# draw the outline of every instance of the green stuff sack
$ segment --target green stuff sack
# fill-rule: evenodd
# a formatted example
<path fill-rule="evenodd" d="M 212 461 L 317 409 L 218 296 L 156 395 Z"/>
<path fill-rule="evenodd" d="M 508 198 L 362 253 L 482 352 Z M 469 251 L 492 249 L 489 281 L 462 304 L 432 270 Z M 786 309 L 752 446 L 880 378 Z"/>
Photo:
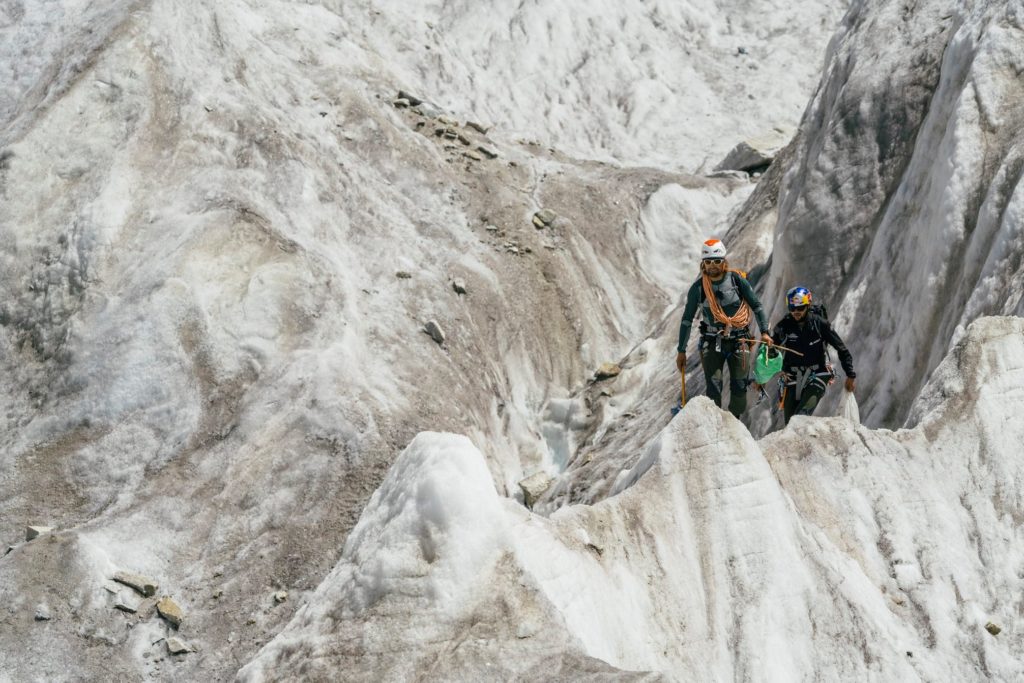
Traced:
<path fill-rule="evenodd" d="M 773 349 L 774 355 L 769 355 L 769 347 L 766 345 L 761 345 L 756 358 L 754 368 L 754 376 L 757 383 L 763 385 L 768 383 L 774 375 L 781 371 L 783 366 L 783 354 L 776 349 Z"/>

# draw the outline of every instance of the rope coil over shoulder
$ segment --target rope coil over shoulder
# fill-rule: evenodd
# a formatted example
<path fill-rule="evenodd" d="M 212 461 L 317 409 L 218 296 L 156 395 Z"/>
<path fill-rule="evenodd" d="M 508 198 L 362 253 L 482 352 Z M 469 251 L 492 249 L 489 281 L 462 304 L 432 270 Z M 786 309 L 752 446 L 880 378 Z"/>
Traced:
<path fill-rule="evenodd" d="M 714 294 L 711 281 L 707 273 L 702 273 L 702 287 L 710 309 L 716 321 L 725 326 L 725 336 L 729 336 L 733 328 L 747 328 L 750 322 L 751 314 L 750 306 L 745 299 L 741 299 L 740 307 L 733 316 L 726 315 Z M 738 271 L 730 269 L 726 272 L 739 274 Z"/>

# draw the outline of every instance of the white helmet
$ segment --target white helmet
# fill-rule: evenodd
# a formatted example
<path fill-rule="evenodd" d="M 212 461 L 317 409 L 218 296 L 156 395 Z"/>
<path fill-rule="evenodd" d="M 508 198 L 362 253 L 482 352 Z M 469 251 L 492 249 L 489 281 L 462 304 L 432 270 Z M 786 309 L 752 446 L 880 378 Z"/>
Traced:
<path fill-rule="evenodd" d="M 724 245 L 719 239 L 709 239 L 703 243 L 701 251 L 701 260 L 710 259 L 725 259 L 727 253 Z"/>

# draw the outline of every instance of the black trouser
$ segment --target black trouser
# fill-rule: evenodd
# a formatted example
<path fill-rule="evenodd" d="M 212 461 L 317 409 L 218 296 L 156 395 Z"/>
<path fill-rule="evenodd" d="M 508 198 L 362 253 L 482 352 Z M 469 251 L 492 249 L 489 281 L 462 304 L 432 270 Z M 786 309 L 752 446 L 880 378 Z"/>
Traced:
<path fill-rule="evenodd" d="M 810 374 L 801 386 L 799 382 L 799 375 L 794 376 L 798 384 L 787 384 L 784 388 L 783 404 L 784 420 L 787 425 L 794 414 L 808 415 L 812 414 L 825 392 L 831 377 L 830 373 Z M 799 372 L 800 368 L 794 368 Z"/>
<path fill-rule="evenodd" d="M 749 361 L 749 347 L 747 343 L 725 338 L 721 339 L 711 336 L 703 336 L 699 348 L 707 389 L 707 396 L 721 407 L 723 383 L 723 368 L 728 365 L 730 377 L 730 390 L 729 411 L 738 418 L 745 412 L 747 405 L 747 397 Z"/>

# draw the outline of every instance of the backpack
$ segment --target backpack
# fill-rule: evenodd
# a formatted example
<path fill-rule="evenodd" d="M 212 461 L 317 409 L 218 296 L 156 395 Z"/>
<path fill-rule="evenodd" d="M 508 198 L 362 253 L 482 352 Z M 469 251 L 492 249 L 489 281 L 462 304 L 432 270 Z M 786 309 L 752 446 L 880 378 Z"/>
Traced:
<path fill-rule="evenodd" d="M 747 279 L 747 271 L 736 269 L 730 269 L 727 271 L 727 275 L 735 280 L 737 276 L 745 280 Z M 706 299 L 706 296 L 702 288 L 699 294 L 698 306 L 699 305 L 703 304 Z"/>
<path fill-rule="evenodd" d="M 732 279 L 737 288 L 740 286 L 736 280 L 737 277 L 745 280 L 747 277 L 747 271 L 729 268 L 726 275 Z M 699 326 L 699 331 L 701 335 L 706 334 L 709 328 L 707 321 L 702 317 Z M 702 287 L 699 292 L 698 306 L 701 307 L 705 303 L 707 298 Z"/>
<path fill-rule="evenodd" d="M 808 313 L 814 315 L 815 315 L 828 323 L 830 322 L 825 304 L 821 303 L 811 304 Z M 812 318 L 811 320 L 814 331 L 820 334 L 820 327 L 817 323 L 817 321 Z M 828 359 L 827 351 L 826 349 L 826 356 Z"/>

